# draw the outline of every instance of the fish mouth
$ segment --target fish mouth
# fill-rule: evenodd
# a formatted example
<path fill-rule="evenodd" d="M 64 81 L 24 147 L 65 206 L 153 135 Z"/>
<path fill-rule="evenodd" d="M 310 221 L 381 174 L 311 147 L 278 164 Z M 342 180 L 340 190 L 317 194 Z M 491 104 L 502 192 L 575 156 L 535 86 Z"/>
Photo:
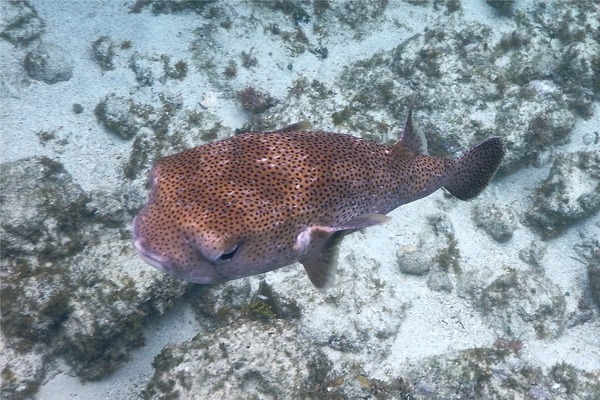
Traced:
<path fill-rule="evenodd" d="M 181 279 L 192 282 L 202 284 L 211 284 L 229 280 L 225 277 L 217 277 L 211 269 L 207 271 L 205 267 L 201 262 L 193 267 L 189 267 L 178 265 L 176 261 L 164 253 L 158 253 L 150 249 L 147 240 L 140 233 L 140 225 L 143 220 L 139 215 L 134 218 L 132 225 L 133 242 L 136 251 L 142 260 L 148 264 L 163 272 Z"/>
<path fill-rule="evenodd" d="M 146 242 L 138 233 L 139 215 L 134 218 L 132 223 L 134 242 L 134 246 L 138 254 L 145 262 L 154 267 L 164 272 L 169 273 L 171 272 L 168 266 L 168 259 L 155 253 L 150 251 L 146 246 Z"/>
<path fill-rule="evenodd" d="M 166 257 L 162 257 L 149 251 L 144 245 L 144 241 L 139 238 L 134 241 L 134 245 L 139 255 L 145 262 L 154 267 L 162 271 L 167 273 L 171 273 L 170 269 L 166 266 L 168 265 Z"/>
<path fill-rule="evenodd" d="M 228 279 L 218 279 L 211 275 L 207 275 L 197 268 L 197 270 L 193 269 L 187 272 L 178 270 L 178 268 L 170 263 L 167 257 L 158 255 L 150 251 L 144 247 L 144 240 L 139 238 L 134 240 L 134 245 L 139 255 L 145 262 L 163 272 L 181 279 L 192 282 L 202 284 L 208 284 L 217 283 Z"/>

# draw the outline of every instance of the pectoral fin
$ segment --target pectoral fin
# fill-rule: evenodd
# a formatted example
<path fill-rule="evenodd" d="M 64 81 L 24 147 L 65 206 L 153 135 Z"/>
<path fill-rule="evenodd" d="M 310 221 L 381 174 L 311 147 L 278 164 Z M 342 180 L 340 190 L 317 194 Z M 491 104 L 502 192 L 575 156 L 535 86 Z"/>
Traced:
<path fill-rule="evenodd" d="M 315 226 L 308 228 L 298 236 L 297 247 L 303 249 L 303 255 L 299 260 L 303 265 L 313 285 L 319 289 L 324 290 L 332 286 L 335 278 L 337 263 L 339 246 L 344 236 L 359 229 L 387 222 L 390 218 L 381 214 L 366 214 L 347 222 L 339 226 L 330 227 L 320 226 Z"/>
<path fill-rule="evenodd" d="M 303 265 L 311 281 L 316 288 L 324 290 L 332 286 L 335 279 L 335 275 L 337 268 L 337 262 L 339 246 L 344 236 L 343 231 L 333 232 L 335 233 L 317 232 L 313 232 L 312 239 L 307 254 L 299 260 Z"/>

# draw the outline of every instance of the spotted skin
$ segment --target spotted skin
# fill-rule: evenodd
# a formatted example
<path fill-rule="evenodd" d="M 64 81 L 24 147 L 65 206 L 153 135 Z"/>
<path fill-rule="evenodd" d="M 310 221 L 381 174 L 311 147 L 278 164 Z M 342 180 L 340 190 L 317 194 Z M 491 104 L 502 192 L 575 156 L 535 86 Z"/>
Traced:
<path fill-rule="evenodd" d="M 133 222 L 135 247 L 145 261 L 168 273 L 196 283 L 214 283 L 270 271 L 297 261 L 303 263 L 312 282 L 319 288 L 329 287 L 333 279 L 337 245 L 345 235 L 361 228 L 386 222 L 385 214 L 401 205 L 424 197 L 444 186 L 459 199 L 473 198 L 485 187 L 500 163 L 504 152 L 500 138 L 491 138 L 455 160 L 422 155 L 422 144 L 414 131 L 410 112 L 401 140 L 391 147 L 340 133 L 299 130 L 294 126 L 273 132 L 249 133 L 194 148 L 161 159 L 151 171 L 149 201 Z"/>

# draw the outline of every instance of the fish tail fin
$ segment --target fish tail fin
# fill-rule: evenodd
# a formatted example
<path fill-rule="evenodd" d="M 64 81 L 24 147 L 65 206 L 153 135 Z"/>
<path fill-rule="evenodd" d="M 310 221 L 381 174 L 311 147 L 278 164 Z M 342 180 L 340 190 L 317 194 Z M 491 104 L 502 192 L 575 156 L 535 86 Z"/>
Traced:
<path fill-rule="evenodd" d="M 505 153 L 505 149 L 502 140 L 498 137 L 493 137 L 485 141 L 474 147 L 462 156 L 456 159 L 454 172 L 445 187 L 452 195 L 461 200 L 468 200 L 475 197 L 486 187 L 501 163 Z"/>

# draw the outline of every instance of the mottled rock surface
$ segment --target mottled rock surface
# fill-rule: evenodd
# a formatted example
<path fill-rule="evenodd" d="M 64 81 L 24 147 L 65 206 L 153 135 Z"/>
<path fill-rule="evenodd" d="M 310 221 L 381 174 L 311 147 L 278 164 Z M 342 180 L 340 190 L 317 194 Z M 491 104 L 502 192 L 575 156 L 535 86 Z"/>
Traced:
<path fill-rule="evenodd" d="M 88 206 L 90 198 L 72 179 L 70 175 L 59 162 L 43 157 L 36 157 L 1 165 L 0 181 L 2 186 L 2 216 L 0 222 L 3 239 L 3 249 L 1 257 L 1 284 L 0 291 L 2 332 L 9 341 L 7 345 L 16 352 L 25 352 L 34 346 L 42 355 L 34 359 L 43 363 L 57 354 L 63 356 L 81 378 L 96 379 L 107 375 L 127 359 L 128 350 L 143 343 L 142 326 L 148 315 L 164 312 L 174 300 L 183 294 L 188 285 L 146 267 L 131 250 L 129 233 L 124 235 L 118 228 L 107 229 L 106 220 Z M 38 371 L 25 386 L 35 388 L 44 373 Z M 18 371 L 23 365 L 13 365 L 12 369 Z M 44 365 L 34 365 L 40 370 Z"/>
<path fill-rule="evenodd" d="M 89 200 L 86 194 L 73 180 L 62 164 L 46 157 L 35 157 L 15 162 L 3 164 L 0 176 L 0 183 L 3 187 L 1 200 L 3 211 L 0 218 L 0 227 L 3 239 L 3 257 L 14 257 L 22 255 L 33 256 L 45 256 L 46 260 L 75 253 L 83 248 L 85 237 L 82 233 L 83 222 L 87 217 L 86 205 Z"/>
<path fill-rule="evenodd" d="M 422 231 L 416 234 L 412 243 L 404 243 L 397 252 L 397 259 L 400 271 L 409 275 L 425 275 L 432 269 L 438 273 L 447 275 L 448 272 L 455 272 L 459 269 L 458 264 L 460 256 L 451 221 L 447 217 L 442 214 L 437 214 L 429 217 L 429 223 L 425 225 Z M 441 287 L 447 287 L 447 282 L 443 284 L 440 280 Z M 433 286 L 438 285 L 432 281 Z M 442 278 L 439 274 L 437 278 Z"/>
<path fill-rule="evenodd" d="M 519 252 L 519 258 L 523 261 L 537 268 L 543 268 L 542 260 L 547 250 L 547 245 L 540 240 L 534 240 L 530 243 L 525 245 Z"/>
<path fill-rule="evenodd" d="M 528 223 L 544 238 L 549 238 L 560 234 L 577 222 L 592 215 L 600 210 L 600 154 L 596 152 L 580 152 L 560 156 L 555 160 L 548 176 L 537 189 L 526 216 Z"/>
<path fill-rule="evenodd" d="M 259 322 L 250 322 L 240 325 L 233 325 L 219 329 L 213 333 L 199 335 L 190 341 L 178 346 L 167 346 L 155 359 L 153 363 L 156 371 L 144 394 L 145 399 L 182 397 L 183 398 L 207 398 L 211 397 L 226 398 L 299 398 L 314 392 L 316 396 L 317 387 L 326 375 L 330 367 L 327 360 L 319 350 L 308 343 L 299 333 L 296 325 L 286 321 L 273 321 L 267 324 Z"/>
<path fill-rule="evenodd" d="M 26 55 L 24 62 L 25 69 L 30 77 L 36 80 L 49 84 L 53 84 L 71 79 L 73 72 L 73 60 L 69 53 L 61 47 L 53 44 L 43 43 Z"/>
<path fill-rule="evenodd" d="M 154 114 L 154 109 L 150 107 L 136 104 L 130 99 L 118 96 L 113 93 L 106 96 L 96 107 L 95 112 L 99 122 L 109 131 L 123 139 L 131 139 L 141 128 L 146 120 Z"/>
<path fill-rule="evenodd" d="M 481 307 L 490 324 L 497 332 L 499 337 L 522 338 L 534 336 L 539 339 L 550 339 L 559 337 L 563 332 L 566 323 L 565 312 L 566 305 L 564 296 L 559 287 L 543 275 L 535 272 L 522 273 L 508 270 L 483 290 L 481 296 Z"/>
<path fill-rule="evenodd" d="M 44 23 L 39 17 L 34 7 L 29 2 L 7 1 L 0 2 L 0 37 L 8 41 L 14 45 L 19 46 L 25 45 L 40 37 L 44 30 Z"/>
<path fill-rule="evenodd" d="M 0 362 L 1 368 L 0 375 L 1 379 L 0 390 L 3 399 L 7 399 L 18 400 L 31 398 L 37 391 L 45 374 L 45 363 L 48 356 L 41 346 L 30 347 L 25 351 L 20 351 L 8 346 L 4 343 L 0 343 Z"/>
<path fill-rule="evenodd" d="M 557 363 L 547 371 L 530 363 L 519 355 L 522 344 L 519 340 L 511 341 L 498 340 L 492 348 L 476 348 L 464 350 L 454 357 L 437 357 L 424 362 L 422 367 L 415 369 L 402 378 L 405 386 L 409 388 L 410 398 L 428 400 L 493 399 L 521 398 L 535 400 L 548 399 L 565 400 L 578 398 L 591 399 L 600 395 L 599 374 L 585 372 L 572 365 L 565 363 Z M 398 395 L 389 398 L 403 398 Z"/>
<path fill-rule="evenodd" d="M 506 205 L 502 205 L 495 203 L 478 203 L 473 209 L 472 216 L 477 226 L 479 226 L 485 230 L 491 237 L 500 242 L 504 242 L 510 239 L 517 227 L 517 216 L 514 210 L 510 207 Z"/>
<path fill-rule="evenodd" d="M 92 49 L 93 55 L 96 61 L 102 70 L 107 71 L 114 69 L 114 61 L 116 50 L 117 45 L 112 41 L 112 39 L 106 36 L 102 36 L 94 41 L 92 45 Z"/>

